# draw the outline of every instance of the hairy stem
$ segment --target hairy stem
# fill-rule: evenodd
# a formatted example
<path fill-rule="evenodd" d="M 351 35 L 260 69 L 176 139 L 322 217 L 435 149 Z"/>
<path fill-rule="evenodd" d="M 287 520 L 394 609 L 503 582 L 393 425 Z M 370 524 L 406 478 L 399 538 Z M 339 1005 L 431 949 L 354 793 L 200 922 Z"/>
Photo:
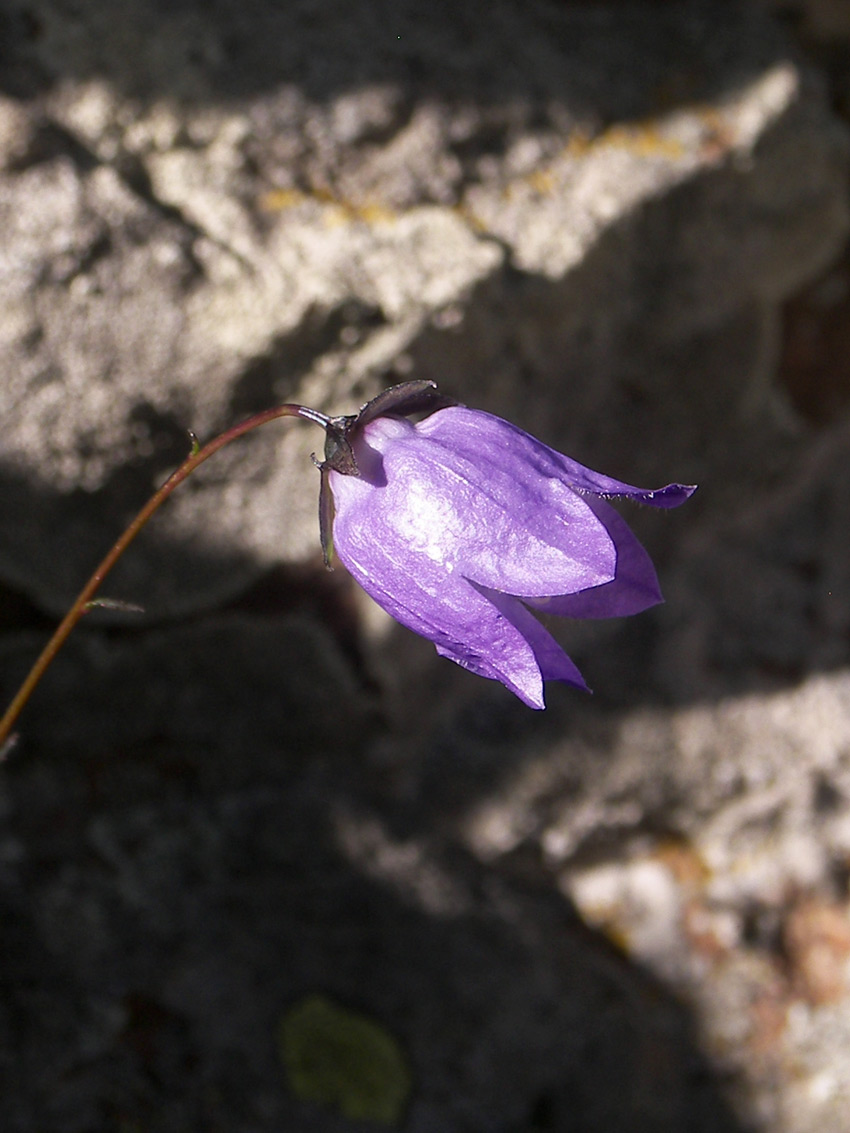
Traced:
<path fill-rule="evenodd" d="M 178 486 L 201 464 L 227 444 L 257 427 L 280 417 L 291 416 L 309 420 L 324 427 L 328 420 L 322 413 L 296 404 L 285 404 L 264 411 L 232 427 L 200 448 L 194 435 L 190 434 L 192 445 L 191 453 L 142 508 L 96 569 L 55 631 L 29 673 L 0 721 L 0 755 L 10 737 L 15 722 L 48 667 L 78 622 L 91 606 L 93 598 L 107 575 L 130 544 L 152 516 Z"/>

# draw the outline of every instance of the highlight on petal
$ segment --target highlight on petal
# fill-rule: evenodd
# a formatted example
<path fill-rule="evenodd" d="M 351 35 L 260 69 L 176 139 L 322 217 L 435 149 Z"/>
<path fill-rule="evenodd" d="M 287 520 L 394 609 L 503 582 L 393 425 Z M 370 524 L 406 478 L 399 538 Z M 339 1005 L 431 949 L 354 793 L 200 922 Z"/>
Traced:
<path fill-rule="evenodd" d="M 401 421 L 377 420 L 366 427 L 362 444 L 357 449 L 358 463 L 369 464 L 366 448 L 381 456 L 386 493 L 375 500 L 371 521 L 383 527 L 386 538 L 402 538 L 411 556 L 423 553 L 481 584 L 510 593 L 544 596 L 598 586 L 614 578 L 616 559 L 614 543 L 604 524 L 597 519 L 590 504 L 559 481 L 542 475 L 508 450 L 483 454 L 475 460 L 421 431 L 432 417 L 417 427 Z"/>
<path fill-rule="evenodd" d="M 397 621 L 432 641 L 439 653 L 478 675 L 499 681 L 532 708 L 544 708 L 544 681 L 555 680 L 587 689 L 579 670 L 531 610 L 578 618 L 621 616 L 640 612 L 663 600 L 649 555 L 605 498 L 620 497 L 662 508 L 677 507 L 695 491 L 693 486 L 674 484 L 655 490 L 642 489 L 597 473 L 552 449 L 511 424 L 489 414 L 454 405 L 437 410 L 417 424 L 393 413 L 418 409 L 421 390 L 401 387 L 389 397 L 375 399 L 356 417 L 331 419 L 356 460 L 321 465 L 334 500 L 333 541 L 339 558 L 367 593 Z M 326 498 L 323 522 L 325 532 L 329 523 Z"/>

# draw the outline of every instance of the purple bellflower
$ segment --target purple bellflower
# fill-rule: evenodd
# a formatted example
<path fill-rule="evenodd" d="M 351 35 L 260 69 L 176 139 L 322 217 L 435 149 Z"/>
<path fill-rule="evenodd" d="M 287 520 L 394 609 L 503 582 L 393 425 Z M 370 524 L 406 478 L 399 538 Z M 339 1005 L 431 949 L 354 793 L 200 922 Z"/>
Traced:
<path fill-rule="evenodd" d="M 663 509 L 681 505 L 696 488 L 678 484 L 647 491 L 594 472 L 498 417 L 453 403 L 439 394 L 433 382 L 406 382 L 386 390 L 354 416 L 332 418 L 326 427 L 319 523 L 327 562 L 333 545 L 340 560 L 365 591 L 397 621 L 434 642 L 437 652 L 476 674 L 500 681 L 531 708 L 544 709 L 544 680 L 555 680 L 587 689 L 579 670 L 531 611 L 584 619 L 635 614 L 662 601 L 655 570 L 645 550 L 607 499 L 619 496 Z M 424 411 L 430 414 L 414 425 L 407 417 Z"/>

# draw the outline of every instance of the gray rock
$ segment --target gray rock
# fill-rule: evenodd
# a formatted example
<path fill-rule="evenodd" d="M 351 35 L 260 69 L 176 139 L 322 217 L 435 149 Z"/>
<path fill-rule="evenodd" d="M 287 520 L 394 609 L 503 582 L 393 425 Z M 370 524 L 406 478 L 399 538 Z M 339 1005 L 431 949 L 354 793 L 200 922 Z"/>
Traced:
<path fill-rule="evenodd" d="M 702 481 L 700 493 L 676 516 L 628 515 L 660 565 L 667 605 L 625 623 L 557 627 L 597 694 L 552 687 L 547 714 L 530 714 L 503 690 L 435 658 L 432 645 L 387 623 L 337 573 L 329 610 L 316 595 L 299 608 L 291 578 L 276 592 L 181 623 L 77 630 L 22 717 L 20 745 L 0 768 L 0 1065 L 16 1085 L 0 1091 L 3 1129 L 85 1130 L 110 1126 L 342 1130 L 337 1114 L 297 1103 L 274 1047 L 281 1018 L 299 997 L 318 991 L 369 1015 L 399 1038 L 415 1072 L 408 1129 L 622 1129 L 846 1133 L 850 826 L 846 422 L 812 434 L 775 388 L 780 302 L 825 263 L 847 229 L 847 146 L 816 80 L 765 18 L 744 8 L 707 6 L 491 4 L 485 26 L 456 5 L 314 3 L 165 6 L 41 1 L 27 13 L 0 13 L 4 95 L 0 105 L 0 330 L 7 376 L 0 388 L 0 578 L 58 612 L 148 492 L 185 453 L 189 427 L 205 436 L 281 399 L 343 412 L 399 378 L 432 376 L 456 396 L 511 417 L 576 456 L 633 482 Z M 220 454 L 171 500 L 106 591 L 145 604 L 149 621 L 219 606 L 277 560 L 317 562 L 315 430 L 280 421 Z M 0 691 L 11 690 L 41 644 L 32 632 L 1 643 Z"/>
<path fill-rule="evenodd" d="M 668 602 L 640 628 L 641 618 L 583 645 L 584 668 L 598 692 L 592 700 L 551 691 L 547 719 L 537 722 L 456 677 L 447 713 L 405 757 L 391 743 L 383 758 L 397 771 L 390 797 L 404 810 L 400 828 L 427 829 L 438 814 L 444 836 L 456 838 L 491 869 L 541 870 L 574 902 L 583 919 L 690 1003 L 700 1018 L 706 1053 L 742 1086 L 739 1109 L 761 1129 L 842 1133 L 850 1120 L 850 1051 L 846 1022 L 850 993 L 850 904 L 846 874 L 850 853 L 850 700 L 846 469 L 850 455 L 850 430 L 845 419 L 811 440 L 806 455 L 770 487 L 742 497 L 725 517 L 705 511 L 685 538 L 664 579 Z"/>
<path fill-rule="evenodd" d="M 740 1127 L 699 1052 L 691 1018 L 651 977 L 627 968 L 555 893 L 483 866 L 436 834 L 396 831 L 404 810 L 381 805 L 388 767 L 373 755 L 375 725 L 340 672 L 338 654 L 316 629 L 300 620 L 228 616 L 109 641 L 82 633 L 57 662 L 24 723 L 20 746 L 0 774 L 0 946 L 4 955 L 0 1049 L 11 1086 L 0 1093 L 0 1122 L 11 1133 L 35 1128 L 73 1133 L 123 1119 L 155 1131 L 185 1128 L 305 1129 L 333 1133 L 353 1127 L 328 1107 L 299 1103 L 276 1047 L 280 1024 L 295 1003 L 317 992 L 366 1015 L 397 1038 L 412 1069 L 413 1091 L 403 1128 L 429 1133 L 466 1128 L 505 1131 L 579 1124 L 582 1130 L 737 1132 Z M 24 660 L 26 641 L 4 650 L 4 670 Z"/>
<path fill-rule="evenodd" d="M 463 9 L 331 2 L 161 12 L 139 0 L 107 9 L 90 0 L 72 10 L 46 0 L 38 6 L 38 35 L 7 17 L 6 36 L 17 52 L 0 118 L 1 332 L 7 376 L 0 393 L 3 423 L 0 574 L 58 613 L 137 506 L 187 450 L 186 429 L 205 437 L 252 411 L 290 398 L 343 412 L 400 376 L 435 376 L 452 394 L 514 417 L 552 443 L 630 477 L 695 478 L 704 446 L 750 409 L 763 417 L 776 304 L 823 264 L 846 227 L 846 141 L 829 117 L 821 92 L 765 18 L 732 8 L 719 23 L 713 7 L 578 9 L 544 4 L 491 6 L 486 24 L 468 25 Z M 179 491 L 115 576 L 112 592 L 144 604 L 150 617 L 208 607 L 239 590 L 274 560 L 301 560 L 316 553 L 314 430 L 285 423 L 267 428 L 220 455 Z M 747 349 L 729 365 L 729 343 L 746 326 Z M 664 461 L 649 428 L 665 426 Z"/>
<path fill-rule="evenodd" d="M 232 611 L 196 623 L 162 628 L 111 640 L 100 632 L 79 631 L 68 643 L 48 671 L 21 723 L 21 744 L 49 750 L 61 721 L 61 742 L 69 751 L 89 753 L 154 744 L 163 736 L 199 751 L 215 748 L 226 760 L 221 766 L 209 766 L 210 775 L 226 774 L 240 783 L 257 771 L 252 753 L 270 739 L 289 748 L 292 757 L 333 748 L 340 733 L 352 744 L 364 731 L 372 713 L 365 692 L 358 688 L 346 659 L 327 628 L 308 616 Z M 3 642 L 0 664 L 4 687 L 13 688 L 36 657 L 40 641 L 31 634 L 10 636 Z"/>

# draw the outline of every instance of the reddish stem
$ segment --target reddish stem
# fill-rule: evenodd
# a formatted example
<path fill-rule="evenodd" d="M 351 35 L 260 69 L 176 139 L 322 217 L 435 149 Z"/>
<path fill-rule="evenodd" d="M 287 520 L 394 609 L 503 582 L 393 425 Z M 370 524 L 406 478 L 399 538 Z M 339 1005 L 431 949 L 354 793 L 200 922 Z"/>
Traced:
<path fill-rule="evenodd" d="M 318 412 L 296 404 L 285 404 L 262 412 L 234 426 L 199 448 L 194 440 L 191 453 L 142 508 L 93 573 L 40 655 L 0 721 L 0 754 L 2 754 L 18 717 L 44 673 L 80 619 L 84 615 L 103 580 L 142 528 L 176 488 L 201 464 L 225 445 L 257 427 L 270 421 L 285 416 L 296 416 L 324 426 L 328 419 Z"/>

